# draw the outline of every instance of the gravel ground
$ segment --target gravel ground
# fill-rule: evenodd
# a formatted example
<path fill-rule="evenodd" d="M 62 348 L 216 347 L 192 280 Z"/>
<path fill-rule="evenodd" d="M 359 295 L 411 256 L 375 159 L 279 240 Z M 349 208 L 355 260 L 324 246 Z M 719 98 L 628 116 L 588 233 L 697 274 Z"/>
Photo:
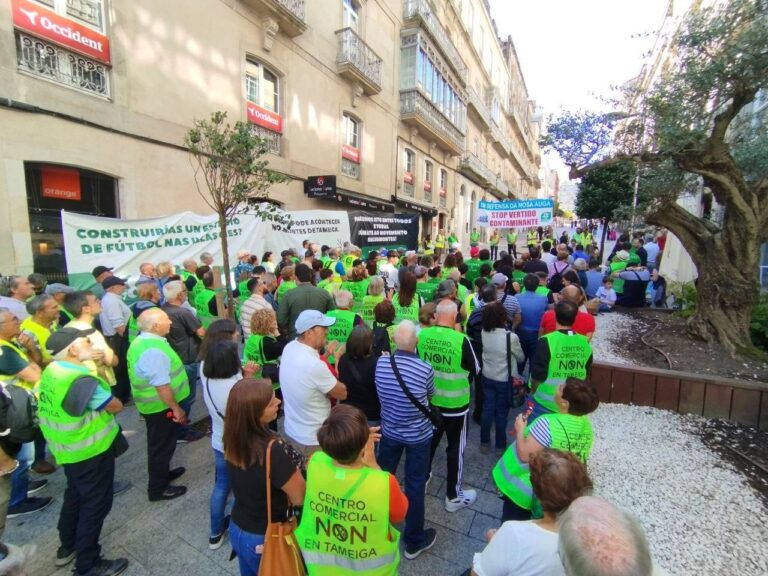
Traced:
<path fill-rule="evenodd" d="M 622 339 L 637 339 L 639 336 L 635 325 L 637 321 L 633 316 L 619 312 L 597 314 L 596 319 L 596 329 L 591 342 L 593 350 L 594 360 L 619 364 L 630 364 L 638 365 L 637 361 L 629 358 L 612 343 Z"/>
<path fill-rule="evenodd" d="M 743 576 L 765 576 L 768 572 L 768 512 L 759 495 L 733 467 L 704 445 L 699 436 L 703 419 L 651 408 L 604 404 L 592 417 L 596 438 L 589 466 L 595 485 L 595 493 L 635 513 L 647 532 L 654 560 L 672 576 L 736 574 Z"/>

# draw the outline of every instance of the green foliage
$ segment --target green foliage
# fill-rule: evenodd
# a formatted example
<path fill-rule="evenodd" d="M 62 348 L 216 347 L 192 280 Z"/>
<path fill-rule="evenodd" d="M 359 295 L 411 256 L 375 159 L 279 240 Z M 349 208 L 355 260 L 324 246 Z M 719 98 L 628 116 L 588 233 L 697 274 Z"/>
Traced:
<path fill-rule="evenodd" d="M 576 213 L 582 218 L 613 218 L 615 210 L 625 206 L 631 206 L 633 197 L 636 168 L 631 162 L 623 162 L 595 169 L 587 173 L 580 183 L 576 204 Z"/>
<path fill-rule="evenodd" d="M 755 346 L 768 353 L 768 294 L 763 294 L 759 302 L 753 309 L 750 326 L 752 336 L 752 340 Z"/>
<path fill-rule="evenodd" d="M 697 289 L 693 282 L 669 282 L 667 286 L 667 294 L 674 296 L 674 307 L 678 312 L 681 317 L 687 318 L 691 316 L 696 312 L 697 302 Z"/>

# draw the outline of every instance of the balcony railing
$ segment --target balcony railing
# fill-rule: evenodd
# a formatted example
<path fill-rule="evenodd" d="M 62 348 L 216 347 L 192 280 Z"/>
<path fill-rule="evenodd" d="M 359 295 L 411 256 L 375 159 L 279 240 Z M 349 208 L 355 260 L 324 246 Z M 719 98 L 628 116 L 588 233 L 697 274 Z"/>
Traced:
<path fill-rule="evenodd" d="M 435 139 L 440 146 L 453 154 L 457 155 L 464 152 L 464 135 L 419 91 L 415 89 L 401 92 L 400 97 L 400 111 L 402 121 L 413 125 L 427 133 L 428 137 Z"/>
<path fill-rule="evenodd" d="M 243 0 L 245 4 L 256 10 L 258 14 L 271 16 L 276 19 L 280 30 L 292 37 L 300 35 L 307 29 L 305 4 L 307 0 Z"/>
<path fill-rule="evenodd" d="M 478 116 L 482 119 L 486 126 L 490 126 L 491 122 L 490 117 L 490 113 L 483 100 L 477 93 L 474 88 L 475 87 L 470 86 L 467 88 L 468 104 L 475 109 Z"/>
<path fill-rule="evenodd" d="M 381 92 L 381 75 L 382 59 L 350 28 L 344 28 L 336 32 L 338 47 L 336 63 L 338 73 L 351 81 L 360 83 L 365 93 L 369 95 Z"/>
<path fill-rule="evenodd" d="M 405 0 L 403 17 L 406 22 L 413 21 L 420 21 L 423 27 L 435 41 L 463 83 L 466 84 L 467 78 L 467 68 L 464 62 L 455 46 L 433 12 L 432 8 L 427 0 Z"/>
<path fill-rule="evenodd" d="M 495 185 L 497 177 L 489 167 L 473 154 L 470 153 L 463 156 L 459 162 L 459 171 L 472 181 L 485 188 Z"/>

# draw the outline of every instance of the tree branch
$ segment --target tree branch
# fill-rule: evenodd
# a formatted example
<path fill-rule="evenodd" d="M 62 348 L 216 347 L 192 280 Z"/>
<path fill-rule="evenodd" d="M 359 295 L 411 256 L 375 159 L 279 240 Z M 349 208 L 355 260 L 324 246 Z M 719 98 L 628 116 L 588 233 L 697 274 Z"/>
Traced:
<path fill-rule="evenodd" d="M 674 201 L 669 200 L 660 203 L 645 215 L 648 223 L 666 227 L 677 236 L 693 256 L 695 246 L 700 253 L 704 253 L 706 245 L 713 234 L 719 231 L 713 224 L 695 216 Z"/>
<path fill-rule="evenodd" d="M 569 179 L 574 180 L 582 177 L 592 170 L 609 166 L 623 162 L 630 161 L 642 164 L 657 164 L 662 162 L 669 157 L 667 154 L 655 152 L 643 152 L 638 154 L 620 154 L 606 158 L 602 160 L 579 167 L 575 165 L 570 165 L 569 175 Z"/>

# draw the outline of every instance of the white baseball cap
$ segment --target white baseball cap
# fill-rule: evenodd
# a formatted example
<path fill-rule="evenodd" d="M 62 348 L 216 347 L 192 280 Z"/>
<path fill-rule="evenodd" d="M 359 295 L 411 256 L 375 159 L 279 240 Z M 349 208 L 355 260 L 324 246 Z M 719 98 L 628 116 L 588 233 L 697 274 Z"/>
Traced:
<path fill-rule="evenodd" d="M 327 327 L 332 325 L 336 322 L 336 318 L 327 316 L 319 311 L 310 309 L 302 311 L 295 322 L 296 334 L 302 334 L 308 330 L 316 326 L 322 326 Z"/>

